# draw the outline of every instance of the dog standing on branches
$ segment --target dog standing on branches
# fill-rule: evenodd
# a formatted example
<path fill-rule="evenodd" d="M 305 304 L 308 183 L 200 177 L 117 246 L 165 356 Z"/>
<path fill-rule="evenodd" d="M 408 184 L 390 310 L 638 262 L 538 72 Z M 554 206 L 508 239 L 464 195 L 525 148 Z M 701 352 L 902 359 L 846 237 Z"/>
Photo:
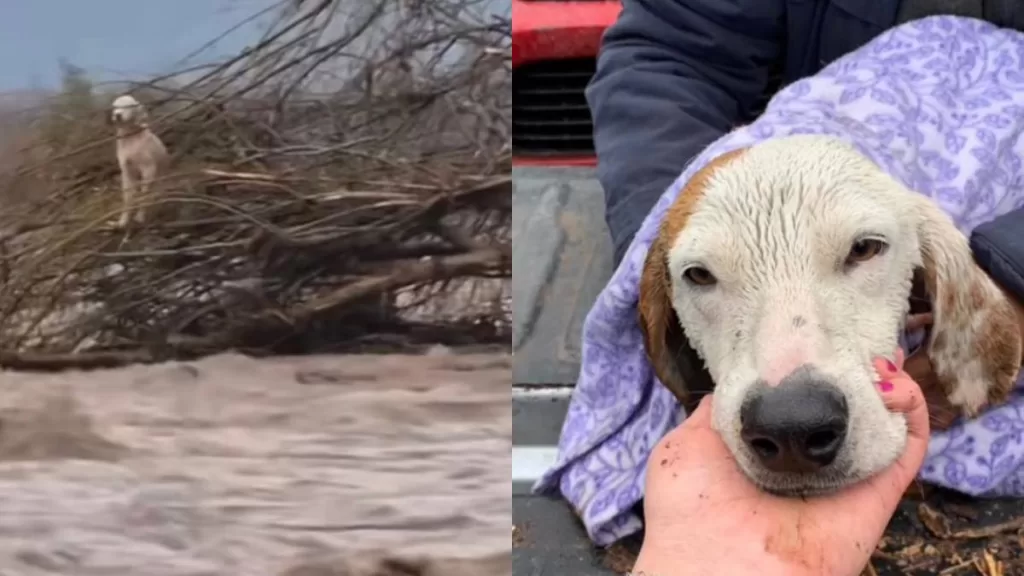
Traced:
<path fill-rule="evenodd" d="M 118 226 L 125 229 L 132 219 L 139 223 L 143 223 L 145 219 L 145 211 L 143 207 L 134 207 L 133 203 L 139 198 L 147 197 L 160 173 L 164 171 L 168 163 L 169 155 L 165 145 L 155 133 L 149 129 L 146 109 L 137 99 L 130 95 L 121 95 L 113 101 L 110 121 L 116 128 L 116 153 L 121 175 L 121 183 L 123 204 Z"/>

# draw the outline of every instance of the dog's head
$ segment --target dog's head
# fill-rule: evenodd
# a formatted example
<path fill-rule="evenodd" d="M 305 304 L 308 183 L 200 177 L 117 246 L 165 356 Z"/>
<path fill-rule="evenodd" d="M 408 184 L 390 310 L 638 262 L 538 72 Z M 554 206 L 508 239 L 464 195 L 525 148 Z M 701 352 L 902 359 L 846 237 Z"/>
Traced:
<path fill-rule="evenodd" d="M 903 452 L 907 432 L 904 417 L 887 411 L 876 389 L 872 358 L 892 356 L 907 314 L 914 275 L 923 279 L 935 318 L 927 347 L 945 398 L 963 414 L 974 414 L 985 404 L 1005 399 L 1021 365 L 1021 339 L 1012 304 L 974 262 L 966 239 L 947 216 L 926 197 L 908 190 L 849 145 L 824 136 L 796 136 L 770 141 L 721 156 L 696 173 L 669 210 L 648 255 L 641 279 L 639 313 L 647 352 L 660 380 L 688 407 L 697 395 L 714 390 L 713 422 L 742 469 L 759 487 L 781 494 L 827 493 L 881 471 Z"/>
<path fill-rule="evenodd" d="M 137 99 L 130 95 L 121 95 L 114 100 L 109 118 L 111 123 L 115 125 L 131 125 L 140 126 L 145 124 L 148 119 L 146 109 Z"/>

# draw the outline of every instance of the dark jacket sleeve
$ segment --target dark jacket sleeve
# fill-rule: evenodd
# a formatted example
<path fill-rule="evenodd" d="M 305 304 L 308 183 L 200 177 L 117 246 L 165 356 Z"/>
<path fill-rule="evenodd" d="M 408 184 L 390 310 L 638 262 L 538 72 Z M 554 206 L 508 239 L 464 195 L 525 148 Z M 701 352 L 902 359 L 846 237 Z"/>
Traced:
<path fill-rule="evenodd" d="M 1016 296 L 1020 302 L 1024 302 L 1024 209 L 1018 209 L 975 228 L 970 237 L 970 245 L 976 261 L 991 277 L 1007 291 Z"/>
<path fill-rule="evenodd" d="M 785 0 L 624 0 L 620 18 L 604 34 L 596 75 L 586 91 L 595 124 L 595 143 L 598 160 L 598 175 L 605 192 L 607 224 L 611 232 L 617 265 L 649 210 L 695 155 L 737 124 L 749 120 L 761 102 L 768 83 L 769 70 L 781 55 Z"/>

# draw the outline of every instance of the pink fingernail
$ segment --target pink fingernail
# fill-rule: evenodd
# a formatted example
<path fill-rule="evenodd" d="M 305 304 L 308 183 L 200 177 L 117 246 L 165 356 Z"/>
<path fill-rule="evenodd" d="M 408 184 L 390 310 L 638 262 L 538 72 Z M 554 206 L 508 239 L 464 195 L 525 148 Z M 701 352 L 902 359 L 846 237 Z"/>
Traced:
<path fill-rule="evenodd" d="M 894 385 L 889 381 L 882 381 L 878 383 L 879 389 L 883 392 L 890 392 L 894 390 Z"/>
<path fill-rule="evenodd" d="M 893 373 L 897 373 L 898 372 L 898 368 L 892 361 L 886 360 L 886 366 L 889 371 Z"/>

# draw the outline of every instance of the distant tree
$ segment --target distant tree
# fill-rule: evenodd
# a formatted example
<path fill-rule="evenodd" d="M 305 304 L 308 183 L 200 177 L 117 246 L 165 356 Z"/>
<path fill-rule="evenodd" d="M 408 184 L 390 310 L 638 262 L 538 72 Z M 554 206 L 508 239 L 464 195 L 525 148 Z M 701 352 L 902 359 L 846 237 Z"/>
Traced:
<path fill-rule="evenodd" d="M 94 104 L 93 93 L 93 86 L 84 69 L 62 59 L 58 63 L 61 73 L 61 83 L 62 87 L 61 94 L 62 104 L 72 110 L 81 109 L 85 111 L 91 111 Z"/>
<path fill-rule="evenodd" d="M 93 84 L 84 69 L 62 59 L 58 63 L 61 76 L 61 88 L 59 93 L 48 102 L 47 108 L 41 119 L 40 135 L 52 148 L 54 152 L 66 150 L 68 145 L 80 142 L 95 126 L 95 114 L 97 110 Z"/>
<path fill-rule="evenodd" d="M 61 80 L 60 91 L 46 102 L 36 124 L 36 152 L 48 159 L 47 175 L 51 178 L 60 179 L 79 176 L 76 164 L 82 160 L 78 157 L 72 158 L 65 155 L 107 135 L 102 108 L 93 83 L 84 69 L 63 59 L 58 62 Z M 106 154 L 107 148 L 91 150 L 90 154 Z"/>

